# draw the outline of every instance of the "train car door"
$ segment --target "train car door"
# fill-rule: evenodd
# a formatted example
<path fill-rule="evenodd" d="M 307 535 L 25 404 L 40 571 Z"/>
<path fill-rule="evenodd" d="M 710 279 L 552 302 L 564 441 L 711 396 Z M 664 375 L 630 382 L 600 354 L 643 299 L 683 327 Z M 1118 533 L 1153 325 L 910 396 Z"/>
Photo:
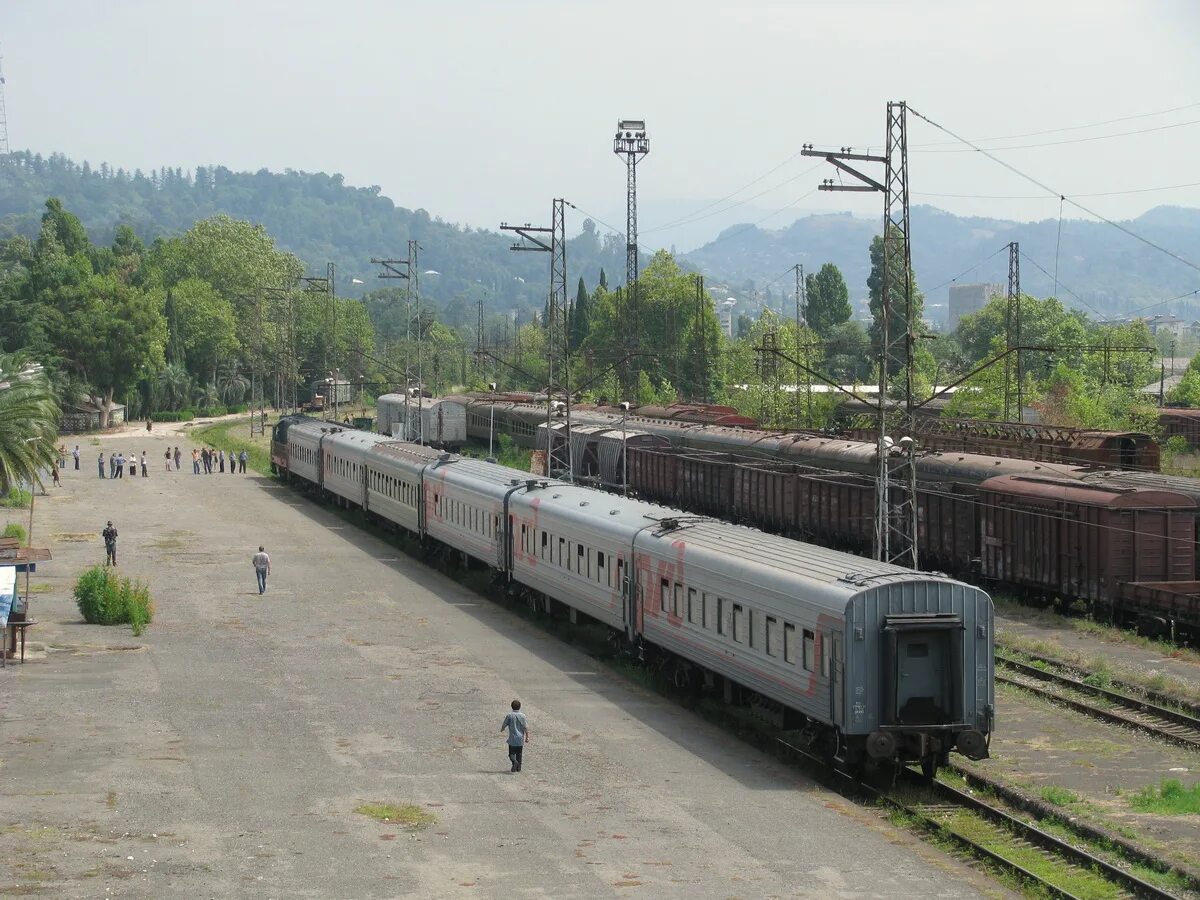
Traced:
<path fill-rule="evenodd" d="M 884 723 L 898 725 L 930 725 L 956 723 L 962 721 L 962 621 L 957 615 L 936 615 L 906 614 L 888 616 L 885 624 L 884 695 Z"/>
<path fill-rule="evenodd" d="M 839 726 L 844 724 L 843 650 L 842 645 L 842 635 L 835 632 L 827 635 L 828 646 L 830 650 L 829 684 L 831 721 Z"/>

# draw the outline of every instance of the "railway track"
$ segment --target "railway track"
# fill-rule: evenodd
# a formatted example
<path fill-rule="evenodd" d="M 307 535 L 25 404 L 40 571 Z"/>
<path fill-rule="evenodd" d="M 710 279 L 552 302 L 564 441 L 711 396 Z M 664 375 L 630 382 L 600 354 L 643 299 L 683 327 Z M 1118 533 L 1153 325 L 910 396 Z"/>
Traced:
<path fill-rule="evenodd" d="M 840 792 L 860 797 L 864 796 L 898 812 L 929 833 L 954 845 L 1045 895 L 1068 900 L 1082 896 L 1109 895 L 1114 886 L 1123 897 L 1175 898 L 1182 897 L 1144 879 L 1120 864 L 1090 852 L 1023 819 L 981 795 L 966 791 L 938 779 L 928 784 L 912 769 L 902 769 L 901 778 L 909 789 L 903 792 L 880 790 L 848 776 L 809 751 L 779 739 L 780 749 L 788 756 L 816 764 Z M 1170 866 L 1144 857 L 1135 861 L 1166 872 Z M 965 811 L 974 817 L 965 821 L 960 818 Z"/>
<path fill-rule="evenodd" d="M 1064 706 L 1107 723 L 1129 728 L 1195 751 L 1200 751 L 1200 719 L 1190 713 L 1110 689 L 1089 684 L 1064 672 L 1026 663 L 997 654 L 996 682 L 1016 686 L 1056 704 Z"/>

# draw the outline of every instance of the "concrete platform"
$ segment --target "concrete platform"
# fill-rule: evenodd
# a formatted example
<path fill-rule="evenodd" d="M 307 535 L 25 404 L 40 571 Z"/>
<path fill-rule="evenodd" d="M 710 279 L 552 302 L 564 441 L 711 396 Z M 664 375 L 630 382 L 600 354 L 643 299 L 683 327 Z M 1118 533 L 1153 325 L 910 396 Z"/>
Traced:
<path fill-rule="evenodd" d="M 127 442 L 153 459 L 149 479 L 97 480 L 92 446 L 81 473 L 64 472 L 64 488 L 37 500 L 35 542 L 52 547 L 56 559 L 35 576 L 34 613 L 42 623 L 29 637 L 46 645 L 46 657 L 0 671 L 0 890 L 56 896 L 223 897 L 685 896 L 689 897 L 876 896 L 962 897 L 1001 892 L 973 871 L 826 791 L 678 707 L 597 666 L 588 657 L 331 515 L 328 511 L 257 475 L 192 476 L 188 450 L 180 473 L 161 471 L 161 453 L 176 440 L 156 436 Z M 120 571 L 149 581 L 158 603 L 157 617 L 145 636 L 81 623 L 68 593 L 78 571 L 104 555 L 98 532 L 110 517 L 120 530 Z M 523 699 L 533 733 L 523 773 L 510 774 L 499 723 L 513 697 Z M 371 802 L 415 803 L 437 818 L 426 830 L 413 831 L 360 816 L 355 807 Z M 262 542 L 275 564 L 267 594 L 258 596 L 249 557 Z"/>

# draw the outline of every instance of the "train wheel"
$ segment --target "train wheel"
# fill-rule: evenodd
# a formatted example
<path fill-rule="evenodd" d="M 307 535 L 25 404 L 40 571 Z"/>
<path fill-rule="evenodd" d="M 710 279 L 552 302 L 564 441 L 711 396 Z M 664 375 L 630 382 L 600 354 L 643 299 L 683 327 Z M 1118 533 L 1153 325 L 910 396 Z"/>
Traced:
<path fill-rule="evenodd" d="M 936 776 L 939 766 L 939 759 L 937 755 L 933 754 L 928 754 L 921 759 L 921 768 L 923 780 L 931 784 Z"/>
<path fill-rule="evenodd" d="M 675 662 L 671 675 L 674 686 L 681 691 L 687 690 L 691 686 L 693 673 L 692 667 L 680 660 Z"/>

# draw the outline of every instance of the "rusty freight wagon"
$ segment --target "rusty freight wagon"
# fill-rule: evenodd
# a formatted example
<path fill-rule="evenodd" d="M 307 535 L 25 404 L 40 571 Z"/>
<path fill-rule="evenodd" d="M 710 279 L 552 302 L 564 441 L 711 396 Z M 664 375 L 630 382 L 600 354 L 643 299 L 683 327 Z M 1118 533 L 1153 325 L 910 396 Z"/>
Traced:
<path fill-rule="evenodd" d="M 1076 597 L 1097 611 L 1114 611 L 1120 604 L 1121 584 L 1128 582 L 1194 581 L 1196 566 L 1194 540 L 1197 505 L 1192 498 L 1176 492 L 1092 485 L 1066 479 L 1020 476 L 1001 476 L 986 481 L 978 487 L 981 567 L 983 576 L 1052 598 L 1067 606 Z"/>

